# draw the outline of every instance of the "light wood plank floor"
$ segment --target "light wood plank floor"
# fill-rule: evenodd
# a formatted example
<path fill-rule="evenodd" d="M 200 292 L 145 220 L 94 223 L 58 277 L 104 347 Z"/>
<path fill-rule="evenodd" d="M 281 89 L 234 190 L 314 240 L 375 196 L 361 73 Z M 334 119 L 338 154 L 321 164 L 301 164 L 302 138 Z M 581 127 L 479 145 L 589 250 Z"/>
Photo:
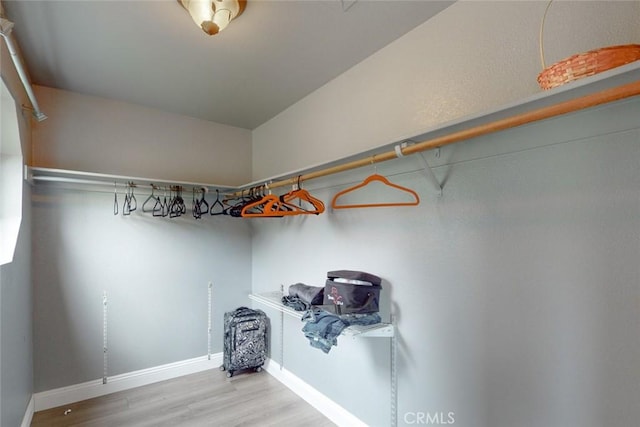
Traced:
<path fill-rule="evenodd" d="M 69 427 L 74 426 L 115 427 L 178 426 L 185 427 L 208 426 L 224 427 L 229 426 L 309 426 L 316 427 L 335 426 L 332 422 L 266 372 L 254 373 L 238 373 L 231 378 L 226 378 L 226 373 L 218 370 L 211 370 L 55 408 L 35 413 L 31 425 L 33 427 Z"/>

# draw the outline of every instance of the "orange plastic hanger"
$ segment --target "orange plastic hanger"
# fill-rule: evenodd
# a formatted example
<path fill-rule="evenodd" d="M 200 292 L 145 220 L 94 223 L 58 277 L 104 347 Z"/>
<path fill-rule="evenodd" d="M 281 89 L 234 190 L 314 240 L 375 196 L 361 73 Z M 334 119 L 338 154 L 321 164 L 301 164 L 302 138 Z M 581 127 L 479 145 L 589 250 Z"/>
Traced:
<path fill-rule="evenodd" d="M 307 190 L 300 188 L 291 191 L 280 198 L 286 204 L 296 209 L 296 214 L 313 214 L 317 215 L 323 213 L 325 209 L 324 203 L 320 200 L 312 196 Z M 296 205 L 291 203 L 297 199 L 302 206 L 301 202 L 305 202 L 311 205 L 314 209 L 305 209 L 301 206 Z"/>
<path fill-rule="evenodd" d="M 279 197 L 271 194 L 263 195 L 261 199 L 248 203 L 241 209 L 241 217 L 278 217 L 307 214 L 319 214 L 324 212 L 325 208 L 324 203 L 320 200 L 314 197 L 307 191 L 300 187 L 300 178 L 299 176 L 297 185 L 294 186 L 292 191 Z M 268 189 L 266 184 L 262 190 Z M 291 203 L 297 200 L 297 204 Z M 311 204 L 311 208 L 307 207 Z"/>
<path fill-rule="evenodd" d="M 241 213 L 242 217 L 252 218 L 259 217 L 279 217 L 306 214 L 319 214 L 324 212 L 324 204 L 319 200 L 313 197 L 304 190 L 296 190 L 280 197 L 273 195 L 265 195 L 262 199 L 244 206 Z M 291 203 L 289 203 L 298 198 L 312 204 L 313 209 L 306 209 Z"/>
<path fill-rule="evenodd" d="M 248 204 L 243 207 L 241 213 L 241 217 L 279 217 L 283 216 L 283 212 L 287 211 L 289 208 L 281 209 L 282 202 L 281 202 L 279 197 L 274 195 L 269 194 L 262 197 L 262 199 L 256 201 Z"/>
<path fill-rule="evenodd" d="M 405 206 L 414 206 L 419 204 L 420 200 L 418 194 L 414 191 L 408 188 L 392 183 L 385 177 L 376 173 L 368 177 L 361 183 L 355 186 L 343 190 L 335 195 L 332 200 L 332 208 L 335 209 L 359 208 L 380 207 Z M 410 194 L 414 197 L 414 201 L 407 202 L 379 203 L 353 204 L 344 204 L 340 205 L 337 203 L 339 198 L 344 195 L 352 192 L 366 186 L 374 181 L 382 183 L 386 185 Z"/>
<path fill-rule="evenodd" d="M 291 205 L 285 202 L 281 197 L 273 195 L 269 192 L 269 194 L 263 194 L 261 198 L 253 201 L 250 201 L 243 206 L 240 213 L 241 217 L 251 218 L 260 217 L 281 217 L 289 215 L 295 215 L 299 213 L 305 213 L 302 209 L 294 205 Z M 260 191 L 268 190 L 268 186 L 266 184 Z M 259 188 L 255 188 L 251 190 L 256 193 Z"/>

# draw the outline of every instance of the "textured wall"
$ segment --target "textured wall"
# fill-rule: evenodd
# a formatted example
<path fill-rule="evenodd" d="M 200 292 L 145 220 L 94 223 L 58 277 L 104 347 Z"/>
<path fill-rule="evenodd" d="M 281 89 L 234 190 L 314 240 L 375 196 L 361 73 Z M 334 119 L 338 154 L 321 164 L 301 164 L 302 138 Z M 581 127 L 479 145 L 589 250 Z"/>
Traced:
<path fill-rule="evenodd" d="M 0 426 L 20 426 L 33 391 L 32 308 L 31 240 L 30 219 L 31 206 L 30 199 L 30 187 L 24 183 L 23 193 L 22 220 L 13 262 L 0 267 L 0 392 L 1 396 L 0 413 Z"/>
<path fill-rule="evenodd" d="M 227 217 L 210 217 L 197 221 L 189 214 L 179 218 L 155 218 L 138 210 L 128 217 L 112 215 L 113 194 L 35 187 L 33 197 L 34 355 L 35 393 L 101 378 L 103 374 L 103 291 L 108 293 L 108 376 L 125 373 L 207 355 L 208 282 L 214 283 L 212 352 L 222 352 L 222 313 L 246 304 L 250 286 L 250 231 L 247 223 Z M 145 199 L 139 195 L 139 207 Z"/>
<path fill-rule="evenodd" d="M 541 68 L 538 50 L 538 31 L 546 3 L 541 1 L 490 2 L 482 1 L 460 1 L 360 63 L 255 130 L 253 134 L 253 175 L 256 180 L 303 167 L 329 161 L 423 133 L 427 129 L 458 118 L 492 109 L 540 92 L 535 79 Z M 572 54 L 612 44 L 639 43 L 640 2 L 583 1 L 555 2 L 549 13 L 545 41 L 547 62 L 552 63 Z"/>
<path fill-rule="evenodd" d="M 86 96 L 36 85 L 35 92 L 42 108 L 50 118 L 33 126 L 33 166 L 45 167 L 183 181 L 199 182 L 226 185 L 237 185 L 250 181 L 251 133 L 247 130 L 101 98 Z"/>
<path fill-rule="evenodd" d="M 248 225 L 226 218 L 206 218 L 198 222 L 190 216 L 174 219 L 159 219 L 137 211 L 129 217 L 113 216 L 113 195 L 43 186 L 35 186 L 33 198 L 34 365 L 35 393 L 99 378 L 103 376 L 102 328 L 102 293 L 106 290 L 109 300 L 109 376 L 205 355 L 207 351 L 207 285 L 211 280 L 217 288 L 214 310 L 221 323 L 222 312 L 246 303 L 250 285 L 250 237 Z M 37 166 L 164 179 L 234 185 L 250 179 L 251 133 L 245 130 L 114 101 L 36 86 L 36 94 L 49 119 L 33 126 L 33 165 Z M 214 352 L 221 351 L 221 330 L 218 326 L 213 332 Z M 147 195 L 138 194 L 139 209 Z M 124 194 L 119 197 L 121 213 Z M 190 194 L 184 194 L 186 201 L 190 203 Z"/>
<path fill-rule="evenodd" d="M 630 426 L 639 418 L 640 350 L 638 299 L 640 295 L 640 217 L 640 144 L 640 100 L 635 99 L 445 147 L 439 159 L 427 155 L 440 182 L 445 182 L 443 196 L 439 199 L 415 156 L 379 164 L 378 171 L 396 183 L 417 190 L 423 202 L 417 207 L 340 210 L 318 216 L 254 222 L 253 251 L 253 289 L 259 293 L 297 282 L 322 285 L 327 271 L 342 268 L 368 271 L 384 278 L 386 305 L 391 304 L 398 320 L 398 425 L 416 425 L 416 413 L 447 414 L 453 411 L 456 427 L 547 426 Z M 300 321 L 285 320 L 284 366 L 373 427 L 389 425 L 389 340 L 383 338 L 341 339 L 328 356 L 309 346 L 302 334 Z M 360 182 L 370 171 L 365 168 L 309 182 L 305 187 L 326 203 L 347 184 Z M 278 361 L 281 335 L 276 331 L 272 351 Z M 377 197 L 370 190 L 362 196 Z"/>
<path fill-rule="evenodd" d="M 22 219 L 16 249 L 12 263 L 0 267 L 0 426 L 18 426 L 22 421 L 33 392 L 32 333 L 32 293 L 31 272 L 30 187 L 24 184 L 22 190 Z M 15 100 L 16 110 L 20 111 L 20 105 L 30 105 L 4 42 L 0 41 L 0 73 L 5 84 Z M 31 157 L 31 136 L 29 124 L 30 113 L 18 114 L 18 120 L 23 161 L 28 162 Z M 0 114 L 8 112 L 4 109 Z M 20 208 L 19 204 L 14 209 Z"/>

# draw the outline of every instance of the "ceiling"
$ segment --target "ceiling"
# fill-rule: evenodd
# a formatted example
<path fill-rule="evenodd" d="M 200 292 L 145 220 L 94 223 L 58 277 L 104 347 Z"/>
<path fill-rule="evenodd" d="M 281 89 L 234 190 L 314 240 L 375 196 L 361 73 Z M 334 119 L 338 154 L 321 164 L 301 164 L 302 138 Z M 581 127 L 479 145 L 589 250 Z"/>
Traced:
<path fill-rule="evenodd" d="M 2 0 L 6 17 L 15 23 L 13 34 L 20 48 L 32 83 L 45 86 L 122 101 L 243 128 L 253 129 L 450 5 L 452 1 L 350 0 L 249 0 L 245 11 L 220 34 L 210 37 L 199 29 L 176 0 L 106 1 Z"/>

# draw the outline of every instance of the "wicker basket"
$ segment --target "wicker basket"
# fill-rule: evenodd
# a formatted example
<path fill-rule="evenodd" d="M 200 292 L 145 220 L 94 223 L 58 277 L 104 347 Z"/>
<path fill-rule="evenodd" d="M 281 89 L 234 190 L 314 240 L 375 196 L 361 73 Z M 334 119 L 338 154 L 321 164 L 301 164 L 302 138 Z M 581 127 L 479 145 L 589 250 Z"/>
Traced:
<path fill-rule="evenodd" d="M 538 75 L 537 80 L 541 88 L 545 90 L 553 88 L 574 80 L 589 76 L 639 60 L 640 60 L 640 45 L 636 44 L 620 45 L 601 48 L 582 53 L 576 54 L 562 60 L 548 67 L 545 65 L 543 45 L 543 37 L 544 23 L 548 9 L 553 0 L 547 4 L 540 29 L 540 53 L 543 71 Z"/>

